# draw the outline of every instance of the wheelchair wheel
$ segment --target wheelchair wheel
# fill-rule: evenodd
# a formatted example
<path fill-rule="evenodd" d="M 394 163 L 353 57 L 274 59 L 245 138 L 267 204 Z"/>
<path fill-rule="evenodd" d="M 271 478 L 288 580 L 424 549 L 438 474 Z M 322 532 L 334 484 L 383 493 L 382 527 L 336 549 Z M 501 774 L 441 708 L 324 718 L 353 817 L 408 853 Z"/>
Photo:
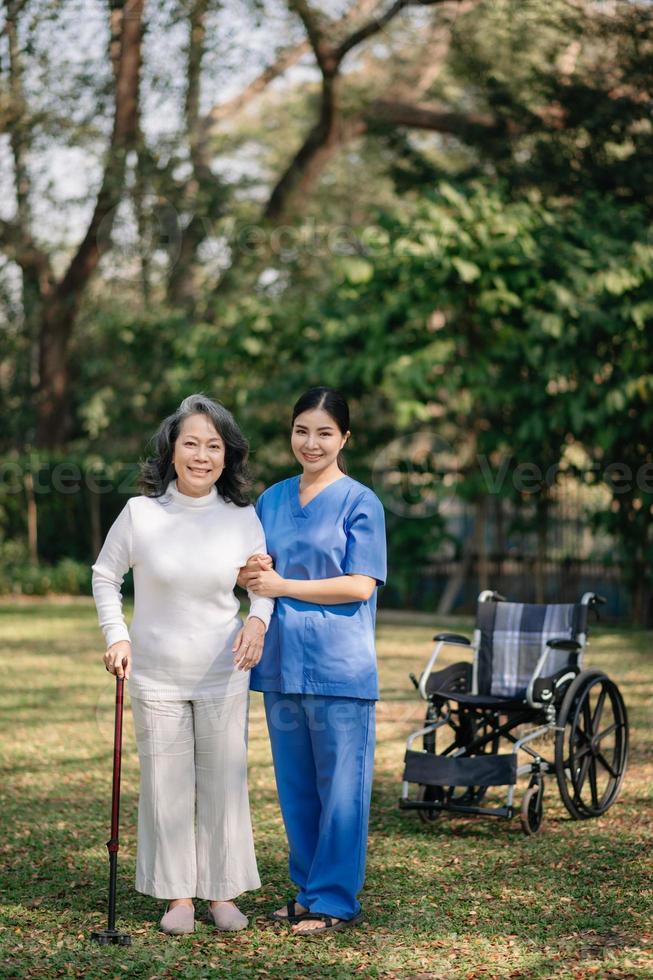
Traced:
<path fill-rule="evenodd" d="M 533 779 L 530 784 L 522 800 L 520 815 L 521 825 L 523 832 L 528 836 L 532 836 L 538 833 L 541 827 L 543 812 L 543 797 L 544 785 L 541 777 Z"/>
<path fill-rule="evenodd" d="M 587 819 L 601 815 L 610 807 L 617 797 L 622 784 L 627 760 L 629 735 L 626 708 L 617 685 L 600 670 L 582 671 L 568 689 L 561 705 L 558 721 L 555 748 L 555 770 L 561 797 L 566 808 L 574 819 Z"/>
<path fill-rule="evenodd" d="M 423 801 L 433 801 L 442 802 L 444 798 L 444 791 L 442 787 L 436 786 L 421 786 L 418 795 L 418 800 Z M 441 815 L 442 811 L 435 809 L 419 809 L 418 814 L 419 818 L 424 825 L 431 827 L 435 824 Z"/>

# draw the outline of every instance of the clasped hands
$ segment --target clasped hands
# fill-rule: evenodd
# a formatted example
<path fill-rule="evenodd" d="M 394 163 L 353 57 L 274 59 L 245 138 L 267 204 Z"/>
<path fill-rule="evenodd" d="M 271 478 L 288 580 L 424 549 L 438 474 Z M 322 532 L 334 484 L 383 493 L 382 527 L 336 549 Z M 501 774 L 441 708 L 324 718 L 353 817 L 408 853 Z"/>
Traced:
<path fill-rule="evenodd" d="M 277 598 L 285 594 L 284 590 L 285 580 L 273 569 L 273 561 L 270 555 L 257 554 L 250 557 L 245 566 L 241 568 L 237 581 L 240 587 L 253 591 L 256 595 L 270 598 Z"/>

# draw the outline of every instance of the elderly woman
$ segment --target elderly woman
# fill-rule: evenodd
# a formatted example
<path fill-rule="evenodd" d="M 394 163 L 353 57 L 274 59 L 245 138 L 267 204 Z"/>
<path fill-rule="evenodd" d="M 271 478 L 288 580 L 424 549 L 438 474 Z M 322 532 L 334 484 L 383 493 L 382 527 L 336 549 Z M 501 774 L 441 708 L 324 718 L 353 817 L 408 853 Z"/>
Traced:
<path fill-rule="evenodd" d="M 253 844 L 247 785 L 247 715 L 250 670 L 259 662 L 274 601 L 250 593 L 250 613 L 243 627 L 234 588 L 239 569 L 253 552 L 266 552 L 263 528 L 247 497 L 247 443 L 230 413 L 221 405 L 201 395 L 191 395 L 159 427 L 153 457 L 142 466 L 142 496 L 130 499 L 112 526 L 93 570 L 93 592 L 107 647 L 103 662 L 110 672 L 128 678 L 141 769 L 136 890 L 169 902 L 160 924 L 165 933 L 180 934 L 194 931 L 194 897 L 209 900 L 209 916 L 219 930 L 243 929 L 249 922 L 232 901 L 243 892 L 260 886 Z M 134 569 L 135 606 L 130 631 L 122 614 L 121 585 L 128 568 Z"/>

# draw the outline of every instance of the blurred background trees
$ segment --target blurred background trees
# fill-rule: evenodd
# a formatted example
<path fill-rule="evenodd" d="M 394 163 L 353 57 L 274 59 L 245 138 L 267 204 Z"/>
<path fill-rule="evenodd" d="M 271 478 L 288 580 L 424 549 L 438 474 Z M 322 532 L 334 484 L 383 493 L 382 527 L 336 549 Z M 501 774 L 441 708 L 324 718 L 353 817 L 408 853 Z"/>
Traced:
<path fill-rule="evenodd" d="M 351 399 L 355 425 L 349 460 L 351 474 L 375 486 L 387 506 L 392 570 L 385 602 L 446 610 L 463 606 L 486 584 L 526 599 L 572 598 L 586 586 L 609 591 L 612 611 L 645 622 L 651 617 L 653 470 L 652 452 L 653 190 L 653 9 L 644 0 L 449 0 L 345 3 L 184 0 L 4 0 L 0 54 L 1 251 L 0 266 L 3 569 L 0 587 L 85 589 L 83 570 L 133 485 L 134 468 L 156 423 L 190 391 L 205 390 L 232 408 L 250 439 L 257 488 L 294 471 L 286 437 L 291 404 L 304 387 L 317 382 L 341 386 Z"/>

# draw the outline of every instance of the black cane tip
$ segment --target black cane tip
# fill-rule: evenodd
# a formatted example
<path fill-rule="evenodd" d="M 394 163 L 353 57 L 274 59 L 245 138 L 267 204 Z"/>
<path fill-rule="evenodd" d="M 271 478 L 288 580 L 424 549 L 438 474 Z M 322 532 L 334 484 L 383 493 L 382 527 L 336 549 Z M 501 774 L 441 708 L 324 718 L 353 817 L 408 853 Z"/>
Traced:
<path fill-rule="evenodd" d="M 132 938 L 129 934 L 121 933 L 116 930 L 107 930 L 93 931 L 90 936 L 91 940 L 101 945 L 117 944 L 124 946 L 132 946 Z"/>

